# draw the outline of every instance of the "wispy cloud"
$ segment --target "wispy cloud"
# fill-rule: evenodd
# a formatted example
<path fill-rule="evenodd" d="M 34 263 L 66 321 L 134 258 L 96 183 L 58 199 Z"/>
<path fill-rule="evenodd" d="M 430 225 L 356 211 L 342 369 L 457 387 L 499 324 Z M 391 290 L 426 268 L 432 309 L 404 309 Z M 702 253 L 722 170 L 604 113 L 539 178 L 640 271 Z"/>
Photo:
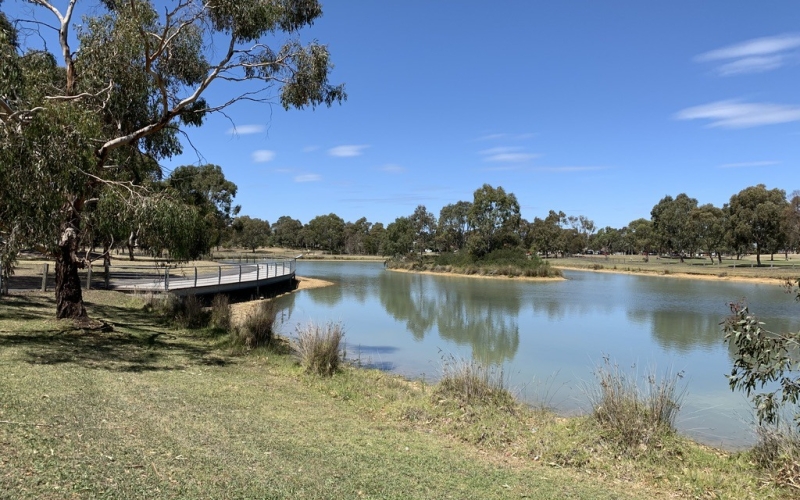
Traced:
<path fill-rule="evenodd" d="M 302 150 L 304 153 L 308 153 L 313 152 L 319 149 L 319 146 L 313 145 L 309 146 L 305 146 Z"/>
<path fill-rule="evenodd" d="M 546 172 L 560 173 L 579 172 L 596 171 L 605 170 L 609 167 L 601 166 L 554 166 L 550 167 L 537 167 L 532 170 Z"/>
<path fill-rule="evenodd" d="M 380 170 L 389 173 L 397 174 L 406 172 L 406 168 L 403 167 L 399 165 L 392 164 L 388 164 L 381 167 L 380 166 Z"/>
<path fill-rule="evenodd" d="M 368 145 L 342 145 L 329 149 L 328 152 L 331 156 L 338 157 L 352 157 L 359 156 L 363 154 L 363 150 L 369 147 Z"/>
<path fill-rule="evenodd" d="M 729 163 L 720 165 L 719 168 L 743 168 L 764 167 L 778 165 L 781 163 L 778 161 L 753 161 L 751 162 Z"/>
<path fill-rule="evenodd" d="M 247 135 L 260 133 L 265 131 L 265 126 L 256 124 L 245 125 L 235 126 L 227 130 L 228 135 Z"/>
<path fill-rule="evenodd" d="M 783 66 L 792 54 L 797 52 L 800 47 L 800 34 L 783 34 L 775 36 L 751 39 L 746 41 L 707 52 L 696 56 L 695 60 L 699 62 L 715 62 L 733 60 L 717 66 L 716 71 L 723 76 L 770 71 Z"/>
<path fill-rule="evenodd" d="M 314 182 L 322 181 L 322 177 L 318 174 L 303 174 L 294 177 L 294 181 L 299 183 Z"/>
<path fill-rule="evenodd" d="M 476 140 L 481 141 L 485 141 L 496 140 L 505 138 L 509 134 L 501 133 L 492 133 L 494 134 L 489 134 L 478 137 Z"/>
<path fill-rule="evenodd" d="M 271 161 L 275 158 L 275 152 L 270 150 L 255 150 L 251 155 L 252 161 L 258 163 L 263 163 Z"/>
<path fill-rule="evenodd" d="M 475 139 L 477 141 L 490 141 L 503 139 L 508 140 L 525 140 L 530 139 L 536 136 L 536 133 L 522 133 L 518 134 L 502 133 L 493 133 L 481 136 Z"/>
<path fill-rule="evenodd" d="M 520 147 L 496 147 L 480 151 L 479 154 L 483 157 L 484 161 L 491 162 L 525 162 L 541 156 L 536 154 L 532 154 L 524 151 L 524 148 Z"/>
<path fill-rule="evenodd" d="M 674 117 L 679 120 L 692 120 L 699 119 L 710 120 L 709 127 L 735 128 L 746 128 L 766 125 L 800 121 L 800 107 L 796 106 L 768 103 L 747 103 L 736 100 L 725 100 L 688 108 L 677 112 Z"/>
<path fill-rule="evenodd" d="M 283 174 L 288 174 L 294 172 L 294 169 L 288 168 L 277 168 L 273 170 L 274 173 Z"/>

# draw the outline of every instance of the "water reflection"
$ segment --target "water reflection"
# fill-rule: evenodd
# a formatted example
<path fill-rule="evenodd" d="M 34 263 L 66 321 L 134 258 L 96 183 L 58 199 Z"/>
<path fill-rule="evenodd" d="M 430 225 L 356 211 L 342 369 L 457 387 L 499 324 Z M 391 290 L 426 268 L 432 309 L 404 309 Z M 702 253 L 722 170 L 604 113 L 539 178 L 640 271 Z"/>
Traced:
<path fill-rule="evenodd" d="M 474 359 L 489 364 L 500 364 L 515 357 L 519 344 L 519 333 L 518 318 L 521 302 L 518 294 L 493 294 L 490 286 L 483 280 L 397 273 L 384 273 L 378 277 L 380 303 L 395 320 L 402 322 L 417 341 L 422 340 L 435 326 L 440 338 L 471 347 Z"/>

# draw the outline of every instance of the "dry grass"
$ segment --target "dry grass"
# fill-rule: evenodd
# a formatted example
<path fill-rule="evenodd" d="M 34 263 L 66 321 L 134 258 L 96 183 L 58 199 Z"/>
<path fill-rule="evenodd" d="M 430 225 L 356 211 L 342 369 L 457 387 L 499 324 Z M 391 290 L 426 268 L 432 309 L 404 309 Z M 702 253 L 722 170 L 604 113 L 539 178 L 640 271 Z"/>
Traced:
<path fill-rule="evenodd" d="M 296 330 L 296 337 L 291 340 L 292 349 L 301 366 L 309 373 L 326 376 L 330 376 L 339 370 L 344 358 L 343 345 L 344 330 L 341 323 L 334 323 L 330 322 L 323 325 L 312 322 L 302 325 L 297 325 Z"/>
<path fill-rule="evenodd" d="M 644 450 L 655 444 L 666 435 L 674 434 L 675 430 L 674 424 L 686 390 L 678 387 L 683 373 L 674 374 L 666 373 L 662 378 L 658 378 L 654 370 L 644 375 L 641 382 L 637 380 L 637 376 L 624 373 L 619 367 L 606 358 L 603 365 L 596 368 L 595 372 L 597 385 L 587 390 L 593 414 L 604 430 L 608 439 L 623 450 L 637 452 Z"/>
<path fill-rule="evenodd" d="M 240 323 L 230 330 L 230 334 L 233 345 L 243 346 L 249 349 L 270 345 L 274 337 L 274 331 L 277 315 L 277 308 L 274 302 L 270 300 L 266 300 L 260 302 L 257 306 L 251 309 Z"/>
<path fill-rule="evenodd" d="M 761 425 L 757 429 L 758 441 L 750 453 L 755 463 L 764 469 L 773 481 L 777 484 L 796 489 L 800 496 L 800 428 L 789 424 L 784 425 L 772 426 Z"/>
<path fill-rule="evenodd" d="M 211 316 L 210 323 L 212 327 L 222 330 L 229 331 L 232 326 L 232 313 L 229 301 L 228 296 L 224 294 L 218 294 L 214 296 L 211 306 Z"/>
<path fill-rule="evenodd" d="M 514 398 L 506 387 L 506 382 L 502 368 L 494 366 L 488 366 L 473 360 L 468 360 L 449 355 L 443 357 L 441 370 L 442 375 L 434 393 L 434 398 L 448 398 L 456 400 L 463 404 L 472 405 L 489 405 L 499 407 L 510 407 L 515 406 Z"/>

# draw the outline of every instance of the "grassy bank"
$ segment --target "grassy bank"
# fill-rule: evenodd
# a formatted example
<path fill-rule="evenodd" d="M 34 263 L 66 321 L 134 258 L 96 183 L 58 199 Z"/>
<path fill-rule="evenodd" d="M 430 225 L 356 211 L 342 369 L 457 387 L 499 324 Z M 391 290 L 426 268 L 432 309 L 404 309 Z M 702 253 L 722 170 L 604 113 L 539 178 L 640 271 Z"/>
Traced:
<path fill-rule="evenodd" d="M 386 268 L 409 271 L 458 274 L 472 276 L 494 276 L 540 278 L 557 278 L 562 276 L 561 271 L 552 267 L 546 262 L 535 256 L 527 256 L 524 251 L 516 249 L 501 249 L 480 257 L 476 257 L 466 252 L 456 253 L 445 253 L 433 255 L 419 255 L 413 254 L 400 258 L 391 259 L 386 264 Z"/>
<path fill-rule="evenodd" d="M 226 332 L 207 328 L 191 330 L 175 329 L 145 307 L 141 299 L 111 292 L 88 292 L 88 311 L 114 328 L 111 332 L 85 331 L 52 319 L 52 296 L 36 294 L 0 297 L 0 498 L 62 498 L 85 497 L 142 498 L 654 498 L 791 498 L 792 492 L 772 485 L 765 473 L 753 466 L 748 453 L 730 454 L 700 446 L 667 432 L 631 448 L 620 448 L 595 417 L 561 418 L 547 411 L 527 408 L 504 396 L 464 399 L 451 383 L 439 387 L 405 380 L 378 371 L 344 367 L 332 377 L 309 376 L 293 357 L 279 349 L 261 348 L 247 351 L 231 348 Z"/>
<path fill-rule="evenodd" d="M 762 256 L 762 266 L 757 266 L 755 256 L 745 256 L 740 259 L 723 259 L 721 264 L 716 261 L 712 264 L 708 258 L 686 258 L 683 263 L 677 258 L 661 258 L 652 255 L 647 262 L 639 255 L 629 256 L 622 255 L 602 256 L 591 255 L 549 259 L 550 265 L 558 269 L 569 269 L 665 276 L 705 279 L 740 280 L 773 282 L 777 283 L 800 277 L 800 256 L 791 253 L 787 261 L 781 253 L 775 256 L 775 261 L 770 261 L 768 256 Z"/>

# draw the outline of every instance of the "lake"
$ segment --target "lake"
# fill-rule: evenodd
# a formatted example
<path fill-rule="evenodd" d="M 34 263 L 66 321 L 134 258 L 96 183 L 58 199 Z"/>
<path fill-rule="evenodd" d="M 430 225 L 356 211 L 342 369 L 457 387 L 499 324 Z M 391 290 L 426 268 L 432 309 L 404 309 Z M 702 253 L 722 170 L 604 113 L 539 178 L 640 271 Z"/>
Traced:
<path fill-rule="evenodd" d="M 566 281 L 538 282 L 412 274 L 387 271 L 380 262 L 317 262 L 297 261 L 297 274 L 335 282 L 335 286 L 301 291 L 278 299 L 283 312 L 282 334 L 291 335 L 297 323 L 335 321 L 344 324 L 348 359 L 405 376 L 434 382 L 438 379 L 443 359 L 450 356 L 501 366 L 513 394 L 533 404 L 546 404 L 566 415 L 589 411 L 585 388 L 594 383 L 594 370 L 608 358 L 627 373 L 640 379 L 651 371 L 681 373 L 688 390 L 677 423 L 680 431 L 703 443 L 732 449 L 753 443 L 753 413 L 745 396 L 730 391 L 725 375 L 730 372 L 733 357 L 729 344 L 725 345 L 719 324 L 729 313 L 729 303 L 746 297 L 750 307 L 772 331 L 796 331 L 800 326 L 800 306 L 779 285 L 699 280 L 574 271 L 565 271 Z"/>

